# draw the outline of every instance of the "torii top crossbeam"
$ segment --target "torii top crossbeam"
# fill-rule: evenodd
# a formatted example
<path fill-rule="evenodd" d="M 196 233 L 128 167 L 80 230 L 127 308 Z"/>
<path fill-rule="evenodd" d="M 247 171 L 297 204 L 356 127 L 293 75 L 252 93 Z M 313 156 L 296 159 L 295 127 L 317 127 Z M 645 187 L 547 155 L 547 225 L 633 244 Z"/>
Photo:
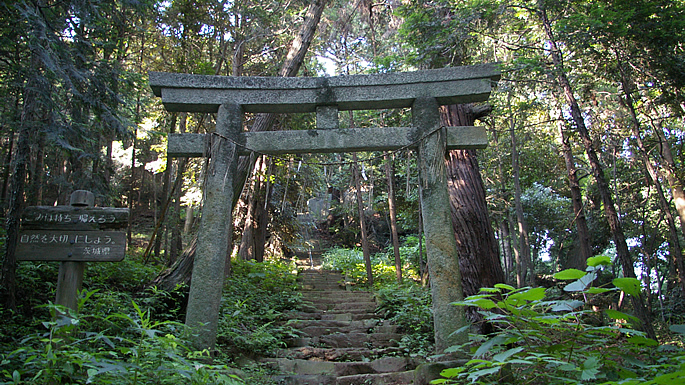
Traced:
<path fill-rule="evenodd" d="M 491 64 L 384 74 L 305 78 L 307 77 L 236 77 L 153 72 L 149 73 L 151 87 L 156 96 L 160 97 L 167 110 L 173 112 L 217 112 L 219 105 L 228 102 L 242 105 L 244 112 L 261 112 L 284 113 L 315 112 L 317 106 L 333 106 L 341 110 L 360 110 L 410 107 L 415 99 L 421 97 L 436 98 L 440 105 L 486 101 L 490 93 L 492 82 L 500 79 L 500 72 Z"/>

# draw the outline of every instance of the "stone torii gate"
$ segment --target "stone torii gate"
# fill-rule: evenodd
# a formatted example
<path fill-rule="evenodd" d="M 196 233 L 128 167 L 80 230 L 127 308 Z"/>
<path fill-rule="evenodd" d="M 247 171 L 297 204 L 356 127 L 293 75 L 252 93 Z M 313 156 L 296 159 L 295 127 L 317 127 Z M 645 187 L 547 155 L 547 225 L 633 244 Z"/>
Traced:
<path fill-rule="evenodd" d="M 433 304 L 436 350 L 441 353 L 446 347 L 465 341 L 465 333 L 453 333 L 466 324 L 462 308 L 448 305 L 463 298 L 455 236 L 451 224 L 445 165 L 445 150 L 485 148 L 487 144 L 486 130 L 481 127 L 441 127 L 438 107 L 442 105 L 486 101 L 493 85 L 501 76 L 493 65 L 480 65 L 401 73 L 309 78 L 255 77 L 232 77 L 149 72 L 150 84 L 156 96 L 160 96 L 167 110 L 173 112 L 218 112 L 215 132 L 211 134 L 175 134 L 168 137 L 168 157 L 210 157 L 205 187 L 205 200 L 202 213 L 187 310 L 186 325 L 196 330 L 195 347 L 214 349 L 232 213 L 232 203 L 238 156 L 255 152 L 267 154 L 352 152 L 359 151 L 387 151 L 412 146 L 418 152 L 422 209 Z M 243 132 L 243 116 L 245 112 L 291 113 L 316 112 L 317 129 L 297 131 Z M 412 127 L 338 128 L 338 111 L 398 108 L 412 109 Z"/>

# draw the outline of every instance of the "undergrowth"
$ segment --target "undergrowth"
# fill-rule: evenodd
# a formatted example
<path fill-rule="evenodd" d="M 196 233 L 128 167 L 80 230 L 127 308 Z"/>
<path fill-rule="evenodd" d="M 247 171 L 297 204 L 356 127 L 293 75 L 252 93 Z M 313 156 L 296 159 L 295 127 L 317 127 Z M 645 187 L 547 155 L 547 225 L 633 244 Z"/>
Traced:
<path fill-rule="evenodd" d="M 682 348 L 685 325 L 671 325 L 672 339 L 661 343 L 648 337 L 636 328 L 640 321 L 633 316 L 611 308 L 603 309 L 600 314 L 588 304 L 600 296 L 614 295 L 619 292 L 629 295 L 641 295 L 640 282 L 633 278 L 616 278 L 606 287 L 592 287 L 602 266 L 612 264 L 609 257 L 599 256 L 588 259 L 587 272 L 569 268 L 554 275 L 556 279 L 572 281 L 563 287 L 571 299 L 549 300 L 545 288 L 517 288 L 501 283 L 492 288 L 482 288 L 480 294 L 468 297 L 454 305 L 476 307 L 486 320 L 496 326 L 496 332 L 489 335 L 472 335 L 469 344 L 447 348 L 448 353 L 467 352 L 472 358 L 462 367 L 447 369 L 442 372 L 443 378 L 430 382 L 434 384 L 599 384 L 607 385 L 666 384 L 685 384 L 685 353 Z M 602 323 L 593 322 L 599 317 Z"/>
<path fill-rule="evenodd" d="M 223 294 L 216 356 L 210 357 L 209 352 L 192 350 L 188 337 L 193 333 L 183 326 L 188 290 L 187 285 L 180 285 L 170 292 L 143 286 L 152 280 L 162 267 L 145 265 L 135 256 L 118 263 L 88 263 L 77 312 L 53 305 L 58 267 L 58 263 L 21 262 L 17 268 L 18 294 L 18 307 L 16 311 L 0 307 L 3 321 L 0 325 L 0 384 L 179 384 L 240 384 L 244 380 L 257 384 L 269 377 L 258 367 L 244 368 L 240 371 L 211 362 L 232 362 L 238 357 L 264 355 L 284 345 L 283 340 L 294 335 L 289 326 L 281 326 L 284 312 L 299 306 L 300 298 L 292 266 L 277 262 L 258 263 L 246 261 L 234 261 L 232 276 L 227 279 Z"/>

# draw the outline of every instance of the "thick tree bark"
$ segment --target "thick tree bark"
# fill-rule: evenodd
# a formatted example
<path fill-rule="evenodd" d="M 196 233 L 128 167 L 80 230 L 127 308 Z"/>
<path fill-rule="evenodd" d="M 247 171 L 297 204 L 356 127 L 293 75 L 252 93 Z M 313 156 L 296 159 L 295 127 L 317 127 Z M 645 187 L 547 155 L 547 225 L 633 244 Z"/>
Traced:
<path fill-rule="evenodd" d="M 540 6 L 537 13 L 547 37 L 554 67 L 555 77 L 567 103 L 570 109 L 571 116 L 581 137 L 602 201 L 606 217 L 610 228 L 617 252 L 618 257 L 625 277 L 636 278 L 633 262 L 631 258 L 625 237 L 614 203 L 609 187 L 604 175 L 604 171 L 593 145 L 592 139 L 587 128 L 580 108 L 566 74 L 561 52 L 558 47 L 545 8 Z M 630 296 L 635 313 L 642 323 L 642 328 L 649 338 L 657 339 L 653 328 L 651 315 L 645 305 L 642 295 Z"/>
<path fill-rule="evenodd" d="M 473 295 L 479 292 L 481 287 L 490 287 L 505 281 L 502 267 L 499 258 L 497 245 L 488 215 L 483 182 L 480 173 L 475 150 L 453 150 L 448 152 L 446 162 L 452 221 L 458 248 L 460 261 L 460 267 L 465 296 Z M 441 117 L 444 125 L 450 126 L 473 125 L 476 117 L 471 105 L 452 105 L 441 107 Z"/>
<path fill-rule="evenodd" d="M 586 262 L 588 258 L 592 257 L 592 251 L 589 228 L 588 227 L 582 200 L 582 195 L 574 159 L 570 144 L 569 139 L 564 130 L 564 123 L 561 119 L 558 125 L 559 129 L 559 133 L 562 145 L 562 153 L 565 163 L 572 203 L 580 253 L 575 254 L 571 257 L 566 259 L 564 266 L 566 268 L 575 268 L 584 271 L 586 267 Z"/>

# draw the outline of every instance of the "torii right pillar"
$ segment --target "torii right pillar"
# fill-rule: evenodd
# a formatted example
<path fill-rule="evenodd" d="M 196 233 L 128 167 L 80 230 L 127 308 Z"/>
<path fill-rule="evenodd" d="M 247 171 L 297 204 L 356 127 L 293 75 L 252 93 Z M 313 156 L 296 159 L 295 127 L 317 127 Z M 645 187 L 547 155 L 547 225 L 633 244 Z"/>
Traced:
<path fill-rule="evenodd" d="M 447 347 L 466 343 L 468 332 L 454 333 L 466 325 L 465 312 L 463 307 L 450 304 L 464 299 L 456 240 L 450 216 L 450 206 L 445 163 L 446 141 L 446 132 L 440 126 L 439 104 L 435 98 L 416 98 L 412 106 L 413 124 L 424 139 L 420 143 L 418 149 L 422 217 L 426 243 L 427 261 L 430 277 L 436 348 L 437 353 L 443 353 Z"/>

